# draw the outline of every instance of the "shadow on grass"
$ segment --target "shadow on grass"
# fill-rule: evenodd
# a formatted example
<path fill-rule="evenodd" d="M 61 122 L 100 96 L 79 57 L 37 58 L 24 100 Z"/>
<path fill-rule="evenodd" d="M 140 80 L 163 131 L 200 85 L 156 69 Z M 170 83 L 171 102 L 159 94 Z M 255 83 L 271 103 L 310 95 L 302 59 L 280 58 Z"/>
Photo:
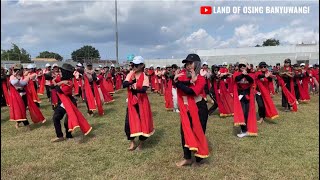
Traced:
<path fill-rule="evenodd" d="M 87 136 L 81 135 L 81 136 L 76 138 L 75 141 L 80 144 L 86 143 L 91 141 L 91 140 L 95 139 L 96 135 L 92 132 L 90 132 Z"/>
<path fill-rule="evenodd" d="M 143 148 L 146 149 L 153 148 L 160 142 L 163 137 L 164 139 L 164 130 L 162 129 L 158 129 L 154 131 L 156 132 L 149 138 L 148 139 L 147 141 L 146 139 L 146 144 L 145 142 Z"/>

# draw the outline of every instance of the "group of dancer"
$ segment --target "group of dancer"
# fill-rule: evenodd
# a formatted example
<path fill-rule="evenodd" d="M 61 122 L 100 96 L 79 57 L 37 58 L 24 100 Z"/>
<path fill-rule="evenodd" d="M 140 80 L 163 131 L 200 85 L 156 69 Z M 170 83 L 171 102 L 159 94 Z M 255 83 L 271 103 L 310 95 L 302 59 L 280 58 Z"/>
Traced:
<path fill-rule="evenodd" d="M 258 136 L 257 124 L 262 122 L 266 119 L 274 119 L 278 117 L 278 112 L 272 97 L 279 92 L 280 86 L 282 95 L 282 106 L 284 110 L 296 112 L 298 104 L 310 102 L 310 93 L 317 93 L 319 89 L 319 65 L 291 64 L 291 59 L 285 59 L 283 67 L 278 64 L 270 70 L 265 62 L 260 62 L 256 68 L 249 64 L 243 59 L 234 65 L 225 63 L 209 67 L 207 62 L 202 62 L 198 54 L 190 54 L 181 62 L 185 65 L 181 67 L 175 64 L 162 67 L 158 66 L 154 69 L 153 65 L 145 67 L 144 59 L 140 56 L 135 56 L 131 62 L 129 68 L 101 66 L 94 68 L 91 63 L 83 64 L 79 63 L 74 67 L 66 62 L 60 67 L 56 64 L 46 64 L 46 69 L 40 69 L 30 64 L 24 69 L 21 64 L 15 64 L 8 72 L 1 67 L 1 93 L 2 105 L 10 107 L 10 121 L 16 121 L 15 127 L 19 128 L 21 123 L 30 130 L 30 126 L 25 112 L 29 110 L 32 123 L 44 123 L 46 120 L 40 110 L 41 106 L 41 101 L 38 95 L 43 95 L 45 90 L 48 100 L 52 104 L 53 114 L 52 119 L 54 124 L 56 136 L 51 142 L 58 142 L 72 138 L 72 131 L 79 126 L 84 135 L 89 134 L 92 128 L 83 114 L 76 106 L 81 101 L 86 104 L 87 114 L 91 118 L 96 111 L 100 117 L 104 115 L 103 105 L 114 101 L 113 94 L 122 88 L 127 88 L 127 109 L 125 119 L 125 134 L 130 142 L 128 150 L 142 150 L 144 142 L 155 132 L 152 113 L 148 95 L 149 90 L 153 93 L 163 96 L 165 101 L 164 108 L 168 111 L 179 112 L 181 123 L 181 140 L 184 157 L 182 161 L 175 163 L 179 167 L 192 164 L 197 166 L 202 164 L 203 160 L 209 156 L 208 142 L 205 134 L 208 118 L 218 109 L 220 117 L 234 116 L 234 126 L 241 126 L 237 137 L 242 138 L 248 136 Z M 65 137 L 61 129 L 61 121 L 66 114 L 64 123 L 65 131 Z M 255 102 L 257 103 L 259 117 L 257 120 Z M 194 152 L 195 161 L 191 160 Z M 207 104 L 212 104 L 209 109 Z M 138 142 L 134 141 L 137 136 Z"/>

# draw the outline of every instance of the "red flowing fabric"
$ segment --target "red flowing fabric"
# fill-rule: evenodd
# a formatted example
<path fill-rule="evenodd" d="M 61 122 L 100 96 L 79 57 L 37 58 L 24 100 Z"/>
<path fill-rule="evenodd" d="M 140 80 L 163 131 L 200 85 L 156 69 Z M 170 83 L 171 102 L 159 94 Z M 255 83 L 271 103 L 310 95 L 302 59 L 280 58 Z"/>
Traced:
<path fill-rule="evenodd" d="M 233 88 L 234 84 L 233 79 L 232 77 L 228 77 L 227 80 L 228 88 L 228 92 L 232 94 L 233 94 Z"/>
<path fill-rule="evenodd" d="M 121 89 L 122 83 L 122 79 L 120 74 L 117 74 L 116 77 L 116 90 L 117 90 Z"/>
<path fill-rule="evenodd" d="M 273 81 L 273 78 L 272 81 L 269 81 L 268 86 L 268 87 L 270 94 L 275 95 L 275 89 Z"/>
<path fill-rule="evenodd" d="M 75 130 L 75 128 L 80 127 L 80 129 L 84 135 L 85 135 L 89 134 L 92 129 L 92 128 L 80 111 L 78 109 L 65 94 L 58 93 L 58 95 L 65 108 L 66 112 L 68 116 L 68 124 L 69 132 L 71 132 Z"/>
<path fill-rule="evenodd" d="M 34 81 L 31 80 L 31 78 L 28 82 L 27 86 L 29 93 L 27 94 L 30 94 L 34 103 L 35 102 L 41 103 L 41 101 L 38 96 L 35 89 L 34 85 Z"/>
<path fill-rule="evenodd" d="M 40 78 L 38 92 L 39 95 L 43 95 L 44 94 L 45 86 L 45 77 L 43 74 Z"/>
<path fill-rule="evenodd" d="M 86 98 L 88 105 L 89 110 L 93 111 L 97 109 L 96 108 L 93 92 L 92 92 L 88 78 L 85 75 L 84 77 L 84 89 Z"/>
<path fill-rule="evenodd" d="M 42 122 L 43 124 L 46 120 L 39 108 L 34 102 L 34 100 L 29 88 L 27 87 L 24 88 L 26 92 L 28 107 L 28 111 L 29 109 L 31 120 L 34 122 L 32 123 L 37 123 Z M 33 87 L 33 84 L 32 85 Z"/>
<path fill-rule="evenodd" d="M 250 87 L 249 104 L 249 110 L 247 124 L 247 133 L 252 136 L 257 136 L 257 126 L 255 102 L 255 84 L 253 83 L 254 84 Z M 236 111 L 234 111 L 234 125 L 237 126 L 241 125 L 245 125 L 245 120 L 243 110 L 239 99 L 237 83 L 234 83 L 234 109 L 236 109 Z M 234 80 L 235 82 L 235 78 L 241 74 L 243 73 L 239 72 L 235 72 L 234 75 Z M 248 74 L 253 80 L 255 79 L 254 74 L 255 73 L 252 73 Z M 245 98 L 247 97 L 243 97 L 241 98 Z"/>
<path fill-rule="evenodd" d="M 2 83 L 2 87 L 4 96 L 7 106 L 9 106 L 10 102 L 10 97 L 7 86 L 7 81 L 3 81 Z"/>
<path fill-rule="evenodd" d="M 75 79 L 77 78 L 73 78 L 74 90 L 74 95 L 79 95 L 79 84 L 78 80 Z"/>
<path fill-rule="evenodd" d="M 302 87 L 304 91 L 305 95 L 306 101 L 310 101 L 309 89 L 309 85 L 308 87 L 310 80 L 310 76 L 305 76 L 307 77 L 303 77 L 302 82 Z"/>
<path fill-rule="evenodd" d="M 198 108 L 195 101 L 193 96 L 187 96 L 187 99 L 188 105 L 185 105 L 183 99 L 184 93 L 180 90 L 178 88 L 177 92 L 178 104 L 180 112 L 180 118 L 184 135 L 185 142 L 184 146 L 188 148 L 192 151 L 196 151 L 195 156 L 202 158 L 207 158 L 209 155 L 209 150 L 207 140 L 202 128 L 201 125 L 198 112 Z M 190 122 L 188 115 L 188 111 L 190 113 L 192 124 L 192 128 Z M 183 77 L 179 77 L 180 80 Z"/>
<path fill-rule="evenodd" d="M 304 91 L 306 90 L 304 89 L 302 84 L 300 83 L 302 83 L 300 79 L 296 79 L 296 82 L 297 84 L 300 97 L 300 101 L 299 99 L 300 102 L 305 102 L 310 101 L 307 99 L 307 95 L 309 93 Z M 309 97 L 310 99 L 310 96 Z"/>
<path fill-rule="evenodd" d="M 225 117 L 233 115 L 233 112 L 229 111 L 226 110 L 228 109 L 224 106 L 228 106 L 222 102 L 221 97 L 221 92 L 219 93 L 218 89 L 217 85 L 218 87 L 218 82 L 214 80 L 213 81 L 213 85 L 216 96 L 217 104 L 218 104 L 218 108 L 220 113 L 220 117 Z M 232 103 L 233 105 L 233 102 Z"/>
<path fill-rule="evenodd" d="M 231 95 L 228 91 L 225 85 L 225 82 L 224 81 L 220 81 L 220 97 L 222 104 L 223 104 L 227 114 L 226 115 L 228 116 L 233 115 L 234 110 L 233 99 Z"/>
<path fill-rule="evenodd" d="M 287 88 L 284 81 L 283 80 L 278 74 L 276 77 L 278 81 L 280 88 L 281 86 L 282 91 L 288 102 L 292 107 L 294 112 L 297 112 L 297 106 L 296 99 L 295 95 L 290 92 Z"/>
<path fill-rule="evenodd" d="M 161 78 L 156 79 L 158 80 L 159 86 L 160 94 L 163 95 L 163 82 Z"/>
<path fill-rule="evenodd" d="M 274 119 L 278 117 L 279 117 L 277 110 L 271 97 L 270 94 L 269 90 L 262 84 L 260 80 L 256 80 L 257 87 L 259 88 L 263 101 L 265 107 L 266 117 L 266 118 L 270 119 Z"/>
<path fill-rule="evenodd" d="M 172 79 L 169 78 L 167 84 L 166 82 L 165 98 L 165 108 L 168 110 L 172 110 L 174 106 L 173 105 L 173 101 L 172 86 Z"/>
<path fill-rule="evenodd" d="M 114 101 L 113 97 L 112 97 L 108 91 L 106 90 L 104 85 L 103 82 L 106 82 L 104 78 L 103 78 L 102 82 L 101 80 L 100 88 L 104 98 L 104 102 L 106 103 L 110 103 Z"/>
<path fill-rule="evenodd" d="M 149 137 L 154 133 L 153 119 L 150 105 L 147 94 L 145 93 L 140 93 L 136 96 L 133 95 L 129 87 L 128 88 L 128 115 L 130 127 L 130 137 L 134 137 L 142 135 L 142 136 Z M 141 74 L 136 83 L 136 89 L 141 89 L 143 84 L 144 78 L 144 73 L 141 73 Z M 138 104 L 139 108 L 139 115 L 134 106 L 134 105 Z M 130 81 L 132 81 L 132 78 L 130 78 Z"/>
<path fill-rule="evenodd" d="M 105 87 L 106 91 L 110 93 L 114 93 L 113 83 L 111 74 L 109 72 L 106 79 L 105 77 L 102 82 L 103 86 Z"/>
<path fill-rule="evenodd" d="M 26 115 L 26 108 L 24 104 L 23 100 L 19 93 L 15 88 L 14 86 L 10 84 L 9 86 L 10 90 L 10 97 L 9 102 L 10 108 L 9 106 L 10 114 L 10 121 L 22 121 L 27 120 Z"/>
<path fill-rule="evenodd" d="M 95 99 L 98 111 L 98 113 L 100 116 L 104 114 L 104 113 L 101 100 L 100 95 L 98 89 L 98 87 L 95 81 L 93 81 L 93 87 Z"/>
<path fill-rule="evenodd" d="M 55 89 L 51 89 L 51 104 L 55 107 L 56 107 L 58 103 L 58 99 L 57 92 Z"/>

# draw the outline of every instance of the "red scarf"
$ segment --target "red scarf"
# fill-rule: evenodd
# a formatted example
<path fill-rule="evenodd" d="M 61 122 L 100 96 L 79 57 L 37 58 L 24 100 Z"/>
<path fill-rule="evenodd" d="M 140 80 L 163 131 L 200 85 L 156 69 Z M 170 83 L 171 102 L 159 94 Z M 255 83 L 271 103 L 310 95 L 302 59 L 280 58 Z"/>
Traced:
<path fill-rule="evenodd" d="M 7 81 L 3 81 L 2 83 L 2 87 L 4 96 L 7 106 L 9 106 L 10 101 L 10 97 L 7 86 Z"/>
<path fill-rule="evenodd" d="M 38 96 L 35 89 L 34 85 L 34 81 L 30 79 L 28 82 L 27 87 L 29 91 L 33 101 L 36 102 L 41 103 L 41 101 Z"/>
<path fill-rule="evenodd" d="M 129 86 L 128 89 L 128 113 L 130 128 L 130 137 L 134 137 L 142 135 L 142 136 L 149 137 L 154 133 L 153 119 L 150 105 L 147 94 L 145 93 L 139 93 L 136 97 L 131 91 Z M 144 78 L 144 73 L 141 73 L 136 83 L 136 89 L 141 89 L 143 84 Z M 139 108 L 139 114 L 134 106 L 134 105 L 138 104 Z M 132 82 L 132 78 L 131 76 L 130 81 L 131 82 Z M 134 73 L 132 76 L 134 77 Z"/>
<path fill-rule="evenodd" d="M 186 96 L 182 91 L 178 89 L 177 92 L 178 104 L 180 112 L 180 118 L 184 135 L 185 142 L 184 146 L 188 148 L 192 151 L 196 151 L 195 156 L 202 158 L 207 158 L 209 155 L 209 150 L 207 140 L 202 128 L 200 121 L 198 112 L 198 108 L 193 96 L 187 96 L 187 99 L 188 105 L 185 105 L 182 96 Z M 192 128 L 190 122 L 188 115 L 188 112 L 189 112 L 191 117 L 192 123 Z M 186 78 L 186 74 L 185 72 L 184 78 Z M 183 79 L 182 75 L 179 79 Z M 184 72 L 186 71 L 182 71 L 180 72 Z"/>
<path fill-rule="evenodd" d="M 219 111 L 220 113 L 220 117 L 224 117 L 231 116 L 233 115 L 233 111 L 227 111 L 227 109 L 230 110 L 228 107 L 228 106 L 225 101 L 223 102 L 222 103 L 221 96 L 221 90 L 219 94 L 218 88 L 217 85 L 218 87 L 218 82 L 215 80 L 213 80 L 213 86 L 216 97 L 217 102 Z M 233 106 L 233 101 L 232 104 Z"/>
<path fill-rule="evenodd" d="M 44 94 L 45 86 L 45 77 L 43 74 L 40 78 L 39 84 L 39 88 L 37 93 L 40 95 L 43 95 Z"/>
<path fill-rule="evenodd" d="M 292 107 L 294 112 L 297 112 L 297 106 L 295 94 L 292 94 L 287 88 L 284 81 L 283 80 L 278 74 L 276 77 L 278 81 L 279 86 L 281 87 L 282 91 L 288 102 Z M 294 84 L 292 83 L 291 83 L 292 85 Z"/>
<path fill-rule="evenodd" d="M 92 128 L 85 118 L 79 110 L 71 101 L 69 97 L 62 93 L 57 93 L 57 94 L 59 97 L 65 108 L 66 112 L 68 116 L 68 124 L 69 132 L 75 131 L 74 130 L 75 128 L 80 127 L 80 128 L 84 135 L 85 135 L 89 134 L 92 129 Z M 72 84 L 72 82 L 70 79 L 69 83 Z"/>
<path fill-rule="evenodd" d="M 88 106 L 89 110 L 93 111 L 97 109 L 96 108 L 93 92 L 92 92 L 88 78 L 85 75 L 84 77 L 84 88 L 86 99 Z"/>
<path fill-rule="evenodd" d="M 226 116 L 232 116 L 234 111 L 233 99 L 231 95 L 228 91 L 225 85 L 226 83 L 224 81 L 220 80 L 220 97 L 222 104 L 223 104 L 226 111 L 225 117 Z"/>
<path fill-rule="evenodd" d="M 277 118 L 278 117 L 278 113 L 276 108 L 274 104 L 270 95 L 270 91 L 266 88 L 268 88 L 268 85 L 267 87 L 259 80 L 261 79 L 256 79 L 256 84 L 260 91 L 263 101 L 265 109 L 266 114 L 266 118 L 273 119 Z M 261 70 L 256 72 L 256 76 L 257 78 L 259 74 L 262 74 Z M 266 81 L 267 81 L 266 77 L 265 80 Z"/>
<path fill-rule="evenodd" d="M 106 82 L 104 77 L 101 81 L 100 88 L 103 95 L 104 101 L 106 103 L 110 103 L 115 101 L 108 91 L 106 89 L 104 85 L 104 82 Z"/>
<path fill-rule="evenodd" d="M 79 83 L 77 79 L 75 78 L 73 78 L 73 82 L 74 86 L 73 89 L 74 87 L 74 95 L 79 95 Z"/>
<path fill-rule="evenodd" d="M 173 101 L 172 86 L 172 80 L 173 79 L 169 78 L 167 84 L 166 82 L 165 97 L 164 95 L 165 101 L 165 106 L 166 110 L 172 110 L 174 106 L 173 105 Z"/>
<path fill-rule="evenodd" d="M 249 103 L 249 110 L 247 124 L 247 129 L 248 129 L 247 133 L 252 136 L 257 136 L 257 126 L 255 102 L 255 85 L 254 82 L 250 88 Z M 238 87 L 237 83 L 234 83 L 234 109 L 236 109 L 236 111 L 234 111 L 234 125 L 236 126 L 241 125 L 245 125 L 245 119 L 243 111 L 239 98 L 238 91 Z M 236 77 L 242 74 L 241 72 L 235 72 L 234 75 L 234 82 Z M 248 74 L 253 80 L 255 79 L 254 74 L 255 73 L 250 73 Z M 247 97 L 243 97 L 241 98 L 245 98 Z"/>
<path fill-rule="evenodd" d="M 93 81 L 93 87 L 95 99 L 96 104 L 98 109 L 98 113 L 100 116 L 104 115 L 104 113 L 101 100 L 99 92 L 98 87 L 95 81 Z"/>
<path fill-rule="evenodd" d="M 26 115 L 26 108 L 24 104 L 23 100 L 19 93 L 12 84 L 11 86 L 10 84 L 10 121 L 22 121 L 27 120 Z M 46 120 L 37 106 L 33 101 L 32 97 L 27 87 L 23 88 L 25 89 L 27 98 L 27 104 L 30 114 L 31 120 L 34 122 L 32 123 L 37 123 L 42 122 L 43 124 Z"/>
<path fill-rule="evenodd" d="M 113 83 L 111 74 L 109 72 L 106 79 L 105 77 L 102 82 L 102 84 L 105 88 L 107 92 L 112 93 L 110 94 L 114 93 Z"/>
<path fill-rule="evenodd" d="M 119 72 L 116 76 L 116 88 L 114 89 L 118 90 L 121 89 L 122 83 L 121 73 L 120 75 Z"/>

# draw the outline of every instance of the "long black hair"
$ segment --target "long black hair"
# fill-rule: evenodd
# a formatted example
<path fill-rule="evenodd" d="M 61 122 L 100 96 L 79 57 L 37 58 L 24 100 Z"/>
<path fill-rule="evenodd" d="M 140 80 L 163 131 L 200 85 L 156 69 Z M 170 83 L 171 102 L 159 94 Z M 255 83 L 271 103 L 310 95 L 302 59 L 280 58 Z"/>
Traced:
<path fill-rule="evenodd" d="M 73 72 L 62 69 L 61 68 L 61 73 L 62 75 L 61 80 L 69 80 L 73 78 L 74 77 Z"/>

